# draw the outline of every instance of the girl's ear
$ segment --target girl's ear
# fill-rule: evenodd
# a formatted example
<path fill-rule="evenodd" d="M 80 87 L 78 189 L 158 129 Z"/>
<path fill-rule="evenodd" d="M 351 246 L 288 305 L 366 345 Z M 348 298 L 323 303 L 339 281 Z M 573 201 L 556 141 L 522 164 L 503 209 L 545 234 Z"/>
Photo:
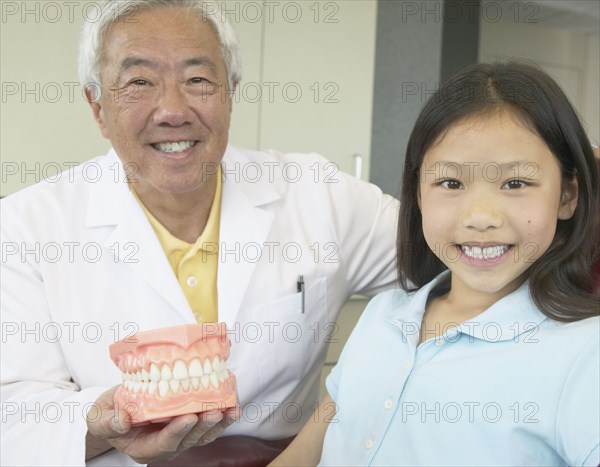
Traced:
<path fill-rule="evenodd" d="M 566 220 L 571 218 L 575 211 L 577 205 L 578 197 L 578 182 L 575 174 L 570 181 L 564 183 L 562 189 L 561 200 L 558 212 L 558 219 L 562 220 Z"/>

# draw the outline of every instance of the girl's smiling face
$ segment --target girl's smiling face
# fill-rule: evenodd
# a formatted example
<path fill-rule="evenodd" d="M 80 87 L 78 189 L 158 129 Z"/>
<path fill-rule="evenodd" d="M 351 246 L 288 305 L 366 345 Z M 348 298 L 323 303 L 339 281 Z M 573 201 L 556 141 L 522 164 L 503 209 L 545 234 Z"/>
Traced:
<path fill-rule="evenodd" d="M 495 301 L 513 291 L 525 280 L 524 272 L 551 246 L 558 220 L 571 218 L 577 203 L 577 180 L 561 184 L 561 173 L 559 163 L 541 138 L 515 116 L 506 111 L 488 117 L 473 117 L 454 123 L 425 154 L 420 172 L 419 205 L 422 215 L 424 236 L 429 247 L 452 272 L 452 295 Z"/>

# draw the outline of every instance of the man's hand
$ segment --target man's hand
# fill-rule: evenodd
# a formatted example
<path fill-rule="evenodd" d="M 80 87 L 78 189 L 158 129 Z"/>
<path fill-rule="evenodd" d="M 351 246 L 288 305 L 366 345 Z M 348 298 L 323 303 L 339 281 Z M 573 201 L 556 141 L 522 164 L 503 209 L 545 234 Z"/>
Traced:
<path fill-rule="evenodd" d="M 138 427 L 131 427 L 131 418 L 127 411 L 122 410 L 114 411 L 114 396 L 118 387 L 117 385 L 99 396 L 87 417 L 88 434 L 86 440 L 86 461 L 114 447 L 118 450 L 128 455 L 136 462 L 145 464 L 162 459 L 171 459 L 190 447 L 204 445 L 213 441 L 232 423 L 240 418 L 240 407 L 230 408 L 223 412 L 215 411 L 178 416 L 170 420 L 166 425 L 160 424 L 150 424 Z"/>

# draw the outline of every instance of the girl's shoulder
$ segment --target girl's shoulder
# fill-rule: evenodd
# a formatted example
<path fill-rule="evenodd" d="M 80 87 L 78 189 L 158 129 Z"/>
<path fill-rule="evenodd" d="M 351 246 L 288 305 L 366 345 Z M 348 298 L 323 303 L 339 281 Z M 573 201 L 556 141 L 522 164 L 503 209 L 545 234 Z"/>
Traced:
<path fill-rule="evenodd" d="M 591 350 L 597 352 L 600 347 L 600 316 L 595 316 L 572 322 L 559 322 L 548 318 L 539 329 L 546 340 L 555 340 L 568 345 L 573 348 L 583 349 L 587 347 Z"/>
<path fill-rule="evenodd" d="M 368 313 L 372 315 L 389 315 L 402 310 L 412 305 L 414 300 L 422 289 L 412 292 L 406 291 L 400 288 L 396 288 L 380 293 L 370 300 L 364 313 Z"/>
<path fill-rule="evenodd" d="M 600 316 L 591 316 L 591 317 L 571 322 L 562 322 L 551 319 L 547 319 L 544 324 L 545 324 L 544 328 L 551 332 L 557 332 L 562 334 L 566 334 L 583 336 L 587 335 L 591 336 L 600 334 Z"/>

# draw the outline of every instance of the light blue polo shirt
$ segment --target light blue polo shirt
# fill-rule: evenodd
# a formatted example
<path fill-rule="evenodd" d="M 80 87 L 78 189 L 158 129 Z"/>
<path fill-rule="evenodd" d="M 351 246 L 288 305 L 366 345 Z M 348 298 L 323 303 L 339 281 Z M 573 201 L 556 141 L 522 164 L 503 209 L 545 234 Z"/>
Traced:
<path fill-rule="evenodd" d="M 446 330 L 440 338 L 431 338 L 416 347 L 428 293 L 447 271 L 412 295 L 397 289 L 378 295 L 367 307 L 326 383 L 329 394 L 336 403 L 338 412 L 326 431 L 321 465 L 465 466 L 600 465 L 600 319 L 596 317 L 566 324 L 549 319 L 537 309 L 530 298 L 527 283 L 472 320 Z"/>

